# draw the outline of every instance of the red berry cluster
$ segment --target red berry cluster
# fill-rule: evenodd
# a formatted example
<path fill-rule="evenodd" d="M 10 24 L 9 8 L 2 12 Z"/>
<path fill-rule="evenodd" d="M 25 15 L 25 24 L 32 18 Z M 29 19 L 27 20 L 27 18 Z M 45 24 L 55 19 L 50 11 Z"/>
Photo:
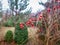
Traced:
<path fill-rule="evenodd" d="M 41 20 L 43 16 L 41 15 L 43 14 L 40 14 L 38 19 Z"/>
<path fill-rule="evenodd" d="M 37 21 L 41 20 L 43 16 L 42 15 L 41 13 L 38 17 L 39 18 L 36 18 L 34 17 L 29 19 L 26 23 L 27 27 L 28 26 L 34 27 L 34 23 L 35 21 L 36 23 L 37 19 L 39 20 Z"/>
<path fill-rule="evenodd" d="M 57 6 L 53 6 L 52 8 L 55 12 L 56 9 L 60 9 L 60 6 L 58 5 Z M 51 8 L 48 7 L 47 10 L 48 14 L 49 13 L 51 12 Z"/>
<path fill-rule="evenodd" d="M 55 0 L 56 2 L 60 2 L 60 0 Z"/>
<path fill-rule="evenodd" d="M 20 23 L 20 28 L 23 29 L 24 28 L 24 24 L 22 23 Z"/>
<path fill-rule="evenodd" d="M 31 22 L 29 21 L 27 21 L 26 24 L 28 26 L 30 26 Z"/>
<path fill-rule="evenodd" d="M 47 8 L 47 9 L 48 14 L 51 10 L 50 8 Z"/>
<path fill-rule="evenodd" d="M 26 23 L 27 26 L 34 26 L 33 21 L 32 23 L 32 19 L 29 19 Z"/>
<path fill-rule="evenodd" d="M 57 9 L 60 9 L 60 5 L 59 6 L 58 4 Z"/>
<path fill-rule="evenodd" d="M 53 10 L 56 10 L 57 8 L 57 6 L 55 6 L 54 5 Z"/>

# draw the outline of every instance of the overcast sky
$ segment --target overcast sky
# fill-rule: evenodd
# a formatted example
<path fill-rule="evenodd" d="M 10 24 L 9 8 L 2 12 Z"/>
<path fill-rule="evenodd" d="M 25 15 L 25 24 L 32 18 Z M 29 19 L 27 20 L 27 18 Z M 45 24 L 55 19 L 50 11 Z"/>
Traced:
<path fill-rule="evenodd" d="M 31 6 L 32 10 L 33 14 L 34 13 L 38 11 L 39 9 L 42 10 L 44 9 L 44 6 L 38 4 L 40 3 L 37 3 L 41 0 L 30 0 L 29 4 L 26 10 L 28 10 Z M 7 10 L 5 9 L 9 8 L 7 0 L 2 0 L 3 6 L 3 10 Z M 43 3 L 47 2 L 47 0 L 42 0 Z"/>

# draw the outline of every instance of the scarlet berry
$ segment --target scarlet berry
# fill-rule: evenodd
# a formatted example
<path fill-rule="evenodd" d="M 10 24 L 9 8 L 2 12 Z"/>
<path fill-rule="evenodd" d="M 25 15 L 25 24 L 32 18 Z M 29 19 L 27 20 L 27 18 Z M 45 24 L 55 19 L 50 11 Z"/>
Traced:
<path fill-rule="evenodd" d="M 40 15 L 41 18 L 44 16 Z"/>
<path fill-rule="evenodd" d="M 56 2 L 60 2 L 60 0 L 55 0 Z"/>
<path fill-rule="evenodd" d="M 31 23 L 31 26 L 34 27 L 34 25 L 35 24 Z"/>
<path fill-rule="evenodd" d="M 32 18 L 32 21 L 35 21 L 36 19 L 37 18 Z"/>
<path fill-rule="evenodd" d="M 30 24 L 32 22 L 28 21 L 27 24 Z"/>
<path fill-rule="evenodd" d="M 60 6 L 57 6 L 57 10 L 58 8 L 59 10 Z"/>
<path fill-rule="evenodd" d="M 32 22 L 32 19 L 29 19 L 30 22 Z"/>
<path fill-rule="evenodd" d="M 59 0 L 54 0 L 57 1 Z"/>
<path fill-rule="evenodd" d="M 43 16 L 41 14 L 39 17 L 39 20 L 41 20 Z"/>
<path fill-rule="evenodd" d="M 39 20 L 41 20 L 41 17 L 39 17 Z"/>
<path fill-rule="evenodd" d="M 49 8 L 47 8 L 47 12 L 50 12 L 52 10 Z"/>
<path fill-rule="evenodd" d="M 20 28 L 23 29 L 24 28 L 24 24 L 22 23 L 20 23 Z"/>
<path fill-rule="evenodd" d="M 29 21 L 27 21 L 26 24 L 28 26 L 30 26 L 31 22 Z"/>
<path fill-rule="evenodd" d="M 56 6 L 55 7 L 54 5 L 53 10 L 56 10 Z"/>

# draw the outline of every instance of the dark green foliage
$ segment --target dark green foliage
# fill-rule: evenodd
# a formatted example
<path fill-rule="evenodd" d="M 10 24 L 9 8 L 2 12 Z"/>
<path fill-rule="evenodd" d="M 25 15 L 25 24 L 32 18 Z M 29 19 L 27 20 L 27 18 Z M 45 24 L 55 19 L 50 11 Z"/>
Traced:
<path fill-rule="evenodd" d="M 15 34 L 14 39 L 18 45 L 19 44 L 23 45 L 27 42 L 28 38 L 28 32 L 26 27 L 25 25 L 24 29 L 20 29 L 19 24 L 20 23 L 18 23 L 15 28 Z"/>
<path fill-rule="evenodd" d="M 12 31 L 9 30 L 9 32 L 8 30 L 5 36 L 5 41 L 9 43 L 11 43 L 13 39 L 13 35 Z"/>

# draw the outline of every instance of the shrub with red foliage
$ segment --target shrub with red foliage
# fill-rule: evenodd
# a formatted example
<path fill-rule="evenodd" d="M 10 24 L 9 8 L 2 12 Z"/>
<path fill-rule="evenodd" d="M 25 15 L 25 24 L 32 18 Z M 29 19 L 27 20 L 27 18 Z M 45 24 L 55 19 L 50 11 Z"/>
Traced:
<path fill-rule="evenodd" d="M 32 22 L 32 19 L 27 20 L 31 22 Z"/>
<path fill-rule="evenodd" d="M 35 21 L 37 20 L 35 19 L 37 18 L 33 17 L 29 19 L 30 22 Z"/>
<path fill-rule="evenodd" d="M 34 17 L 33 16 L 32 21 L 36 21 L 36 18 Z"/>
<path fill-rule="evenodd" d="M 28 26 L 30 26 L 31 22 L 29 21 L 27 21 L 26 24 Z"/>
<path fill-rule="evenodd" d="M 29 26 L 33 27 L 34 25 L 34 23 L 29 21 L 28 22 L 27 20 L 26 25 Z"/>
<path fill-rule="evenodd" d="M 34 25 L 35 24 L 31 23 L 31 27 L 34 27 Z"/>
<path fill-rule="evenodd" d="M 37 18 L 33 17 L 29 19 L 26 23 L 27 26 L 32 26 L 33 28 L 34 24 L 34 21 L 36 21 L 36 19 Z"/>

